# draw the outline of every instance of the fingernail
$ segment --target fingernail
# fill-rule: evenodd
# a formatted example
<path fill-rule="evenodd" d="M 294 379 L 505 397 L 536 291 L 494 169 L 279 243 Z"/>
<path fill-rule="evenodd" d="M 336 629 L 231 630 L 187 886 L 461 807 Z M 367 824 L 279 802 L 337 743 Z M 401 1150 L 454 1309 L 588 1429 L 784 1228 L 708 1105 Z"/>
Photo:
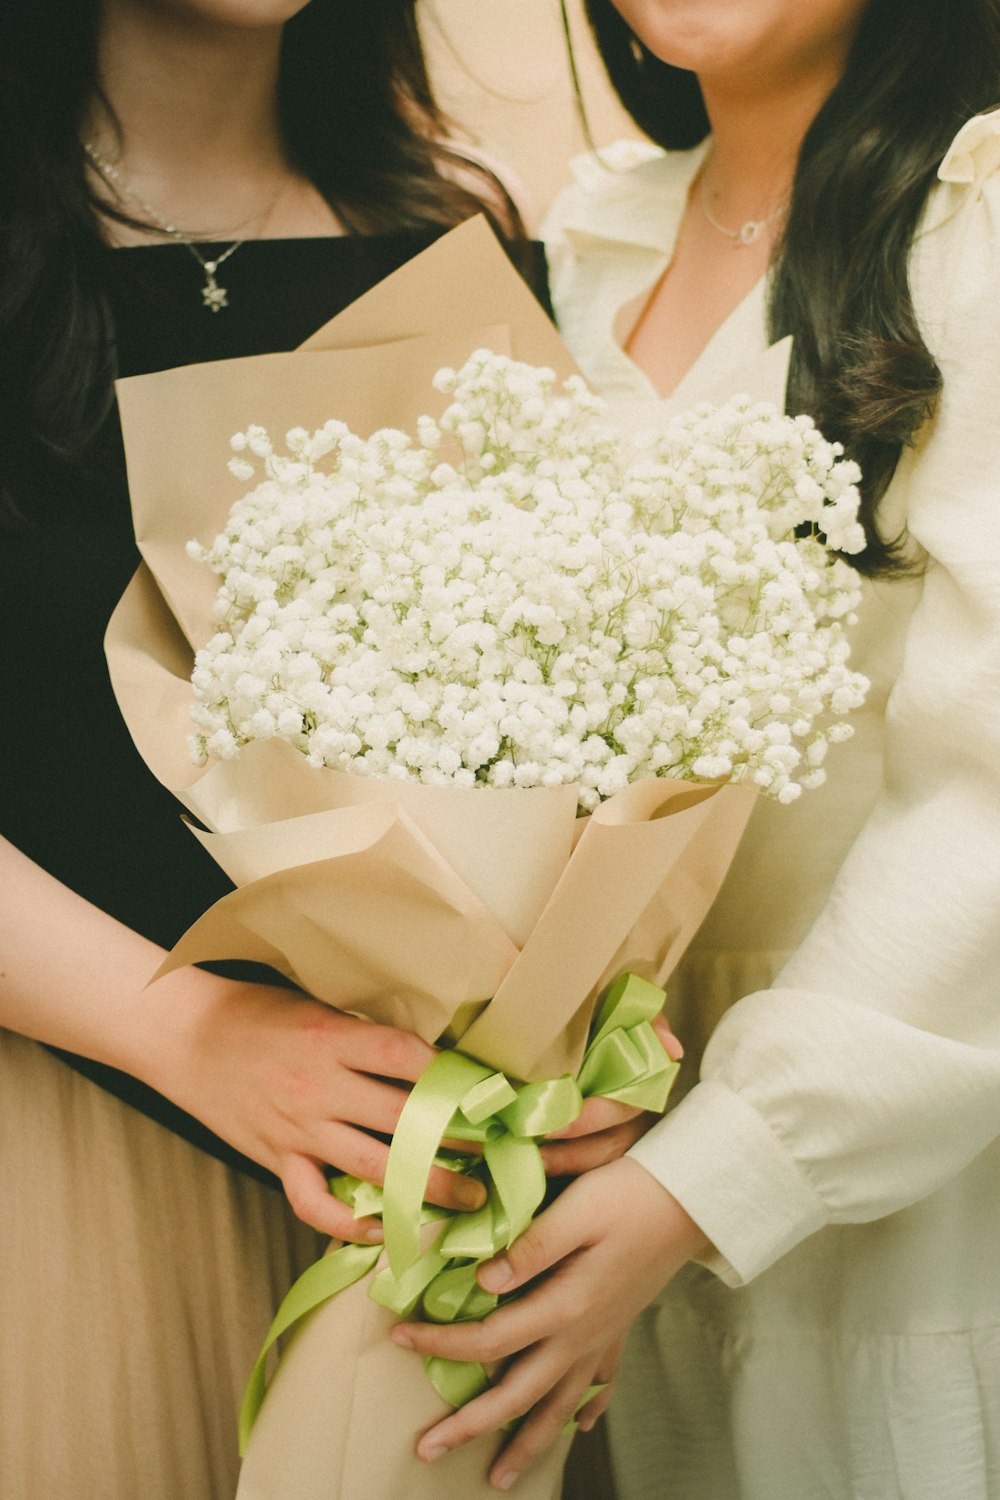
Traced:
<path fill-rule="evenodd" d="M 403 1348 L 410 1349 L 414 1348 L 412 1339 L 408 1331 L 403 1326 L 396 1326 L 391 1332 L 391 1338 L 394 1343 Z"/>
<path fill-rule="evenodd" d="M 489 1291 L 499 1293 L 506 1289 L 513 1279 L 513 1271 L 509 1261 L 505 1256 L 501 1256 L 483 1268 L 478 1277 L 480 1286 Z"/>
<path fill-rule="evenodd" d="M 470 1210 L 477 1210 L 485 1204 L 487 1196 L 486 1191 L 482 1184 L 469 1180 L 455 1182 L 453 1192 L 454 1198 L 461 1207 Z"/>
<path fill-rule="evenodd" d="M 499 1477 L 497 1481 L 497 1488 L 503 1491 L 507 1491 L 512 1487 L 519 1477 L 519 1471 L 508 1471 Z"/>
<path fill-rule="evenodd" d="M 381 1227 L 377 1226 L 373 1226 L 365 1231 L 364 1240 L 369 1243 L 382 1243 L 384 1240 L 384 1233 Z"/>
<path fill-rule="evenodd" d="M 442 1457 L 450 1450 L 445 1446 L 436 1446 L 423 1450 L 420 1456 L 427 1462 L 432 1462 Z"/>

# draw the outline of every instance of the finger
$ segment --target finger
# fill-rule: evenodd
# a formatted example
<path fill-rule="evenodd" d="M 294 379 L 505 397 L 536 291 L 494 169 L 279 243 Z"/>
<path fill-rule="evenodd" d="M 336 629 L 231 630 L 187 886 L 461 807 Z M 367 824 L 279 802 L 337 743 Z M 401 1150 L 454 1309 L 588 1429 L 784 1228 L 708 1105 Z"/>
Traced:
<path fill-rule="evenodd" d="M 338 1239 L 360 1243 L 377 1243 L 383 1240 L 382 1227 L 378 1220 L 370 1217 L 354 1219 L 351 1209 L 330 1194 L 325 1174 L 320 1163 L 300 1155 L 289 1155 L 282 1164 L 281 1179 L 286 1196 L 297 1218 L 311 1227 Z"/>
<path fill-rule="evenodd" d="M 378 1185 L 384 1184 L 389 1148 L 381 1141 L 361 1130 L 334 1121 L 321 1123 L 311 1135 L 311 1145 L 322 1160 L 341 1171 Z M 436 1167 L 431 1170 L 424 1196 L 427 1202 L 457 1211 L 476 1210 L 484 1205 L 487 1195 L 483 1184 L 464 1175 Z"/>
<path fill-rule="evenodd" d="M 488 1364 L 520 1352 L 542 1339 L 563 1331 L 578 1322 L 582 1303 L 586 1304 L 588 1291 L 575 1277 L 573 1289 L 564 1285 L 558 1276 L 553 1276 L 523 1296 L 502 1306 L 482 1320 L 444 1324 L 405 1322 L 392 1328 L 391 1337 L 400 1346 L 414 1349 L 425 1355 Z"/>
<path fill-rule="evenodd" d="M 670 1024 L 665 1015 L 661 1012 L 654 1018 L 652 1025 L 669 1057 L 674 1061 L 680 1061 L 684 1055 L 684 1048 L 679 1040 L 670 1028 Z"/>
<path fill-rule="evenodd" d="M 509 1292 L 525 1284 L 556 1265 L 571 1253 L 592 1242 L 604 1229 L 595 1210 L 595 1196 L 589 1185 L 574 1183 L 531 1223 L 525 1232 L 502 1254 L 485 1263 L 478 1272 L 479 1283 L 487 1290 L 499 1293 Z"/>
<path fill-rule="evenodd" d="M 591 1382 L 589 1363 L 581 1363 L 571 1370 L 533 1406 L 513 1438 L 497 1459 L 490 1473 L 490 1481 L 498 1490 L 507 1490 L 561 1434 L 568 1423 L 572 1420 L 583 1394 Z"/>
<path fill-rule="evenodd" d="M 415 1350 L 423 1355 L 466 1362 L 490 1363 L 525 1349 L 538 1339 L 538 1330 L 530 1315 L 525 1316 L 523 1301 L 492 1313 L 482 1320 L 449 1324 L 417 1323 L 400 1323 L 393 1328 L 390 1335 L 392 1341 L 401 1347 Z"/>
<path fill-rule="evenodd" d="M 481 1157 L 485 1154 L 482 1142 L 446 1138 L 441 1141 L 441 1147 L 464 1155 Z"/>
<path fill-rule="evenodd" d="M 581 1431 L 588 1432 L 592 1430 L 601 1416 L 605 1413 L 611 1402 L 613 1394 L 613 1386 L 608 1383 L 577 1412 L 576 1420 L 577 1426 Z"/>
<path fill-rule="evenodd" d="M 558 1358 L 548 1351 L 538 1350 L 510 1364 L 498 1382 L 427 1431 L 417 1443 L 418 1457 L 431 1461 L 475 1438 L 496 1431 L 530 1411 L 536 1402 L 544 1398 L 564 1374 Z M 586 1389 L 585 1381 L 579 1393 Z"/>
<path fill-rule="evenodd" d="M 594 1097 L 587 1100 L 579 1116 L 571 1124 L 560 1130 L 552 1132 L 546 1139 L 573 1139 L 608 1129 L 635 1118 L 641 1111 L 634 1107 L 609 1099 Z"/>
<path fill-rule="evenodd" d="M 425 1191 L 425 1201 L 443 1207 L 459 1211 L 474 1211 L 484 1206 L 487 1200 L 487 1192 L 482 1183 L 466 1175 L 435 1167 L 431 1171 Z"/>
<path fill-rule="evenodd" d="M 415 1082 L 425 1070 L 436 1054 L 435 1049 L 410 1032 L 352 1017 L 344 1017 L 338 1056 L 342 1063 L 356 1071 L 380 1077 Z"/>
<path fill-rule="evenodd" d="M 624 1334 L 613 1341 L 605 1350 L 598 1362 L 595 1372 L 594 1380 L 598 1383 L 609 1383 L 614 1379 L 623 1354 L 626 1340 Z"/>
<path fill-rule="evenodd" d="M 594 1372 L 593 1383 L 604 1387 L 579 1409 L 576 1420 L 580 1431 L 591 1431 L 599 1418 L 609 1406 L 613 1395 L 613 1384 L 624 1349 L 625 1339 L 621 1337 L 613 1342 L 601 1357 Z"/>
<path fill-rule="evenodd" d="M 337 1091 L 329 1107 L 329 1116 L 333 1120 L 349 1127 L 353 1126 L 392 1135 L 396 1128 L 400 1115 L 410 1090 L 364 1074 L 347 1072 L 340 1075 Z"/>
<path fill-rule="evenodd" d="M 584 1137 L 577 1141 L 569 1141 L 541 1147 L 540 1152 L 547 1175 L 555 1177 L 581 1174 L 619 1158 L 646 1132 L 657 1117 L 644 1112 L 635 1119 L 615 1128 Z"/>

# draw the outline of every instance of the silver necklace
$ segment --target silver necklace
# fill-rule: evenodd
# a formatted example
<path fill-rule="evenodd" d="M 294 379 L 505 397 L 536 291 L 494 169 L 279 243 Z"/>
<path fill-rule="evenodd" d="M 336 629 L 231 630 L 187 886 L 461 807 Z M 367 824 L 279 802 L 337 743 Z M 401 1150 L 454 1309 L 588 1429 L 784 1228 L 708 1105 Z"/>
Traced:
<path fill-rule="evenodd" d="M 732 229 L 718 221 L 710 211 L 703 183 L 699 187 L 698 196 L 703 214 L 710 226 L 730 239 L 737 249 L 749 246 L 757 242 L 766 227 L 771 223 L 783 212 L 787 201 L 784 197 L 770 213 L 760 219 L 748 219 L 737 229 Z"/>
<path fill-rule="evenodd" d="M 217 269 L 237 251 L 266 221 L 276 204 L 284 186 L 282 181 L 264 208 L 250 220 L 235 228 L 247 228 L 247 232 L 239 236 L 220 253 L 210 260 L 203 257 L 193 240 L 217 240 L 218 234 L 207 232 L 197 234 L 180 230 L 160 214 L 155 207 L 144 200 L 131 188 L 122 175 L 90 142 L 84 142 L 84 151 L 93 165 L 111 186 L 117 195 L 126 199 L 140 209 L 161 231 L 186 249 L 202 269 L 205 279 L 201 292 L 203 305 L 215 314 L 229 305 L 227 289 L 219 284 L 216 275 Z"/>

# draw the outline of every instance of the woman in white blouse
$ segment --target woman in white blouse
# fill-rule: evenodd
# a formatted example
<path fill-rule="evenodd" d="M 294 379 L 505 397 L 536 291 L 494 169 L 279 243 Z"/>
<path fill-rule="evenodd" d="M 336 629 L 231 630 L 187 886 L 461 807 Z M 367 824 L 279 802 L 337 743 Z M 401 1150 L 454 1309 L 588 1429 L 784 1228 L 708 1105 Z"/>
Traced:
<path fill-rule="evenodd" d="M 481 1281 L 499 1291 L 551 1271 L 531 1293 L 476 1327 L 407 1328 L 396 1335 L 424 1352 L 477 1360 L 517 1355 L 495 1387 L 423 1437 L 424 1458 L 529 1412 L 493 1468 L 493 1484 L 506 1489 L 565 1421 L 592 1380 L 610 1375 L 618 1342 L 638 1314 L 611 1415 L 612 1450 L 621 1500 L 989 1500 L 1000 1495 L 1000 294 L 1000 111 L 1000 3 L 992 0 L 873 0 L 587 0 L 598 41 L 624 103 L 665 151 L 633 144 L 587 159 L 549 224 L 555 305 L 565 337 L 591 381 L 616 402 L 691 401 L 741 390 L 771 345 L 792 334 L 788 409 L 809 412 L 862 463 L 868 550 L 853 661 L 874 683 L 854 739 L 831 757 L 828 784 L 789 809 L 760 804 L 726 886 L 671 989 L 671 1019 L 701 1065 L 699 1081 L 625 1158 L 581 1177 Z M 583 1408 L 584 1426 L 607 1404 L 606 1391 Z"/>

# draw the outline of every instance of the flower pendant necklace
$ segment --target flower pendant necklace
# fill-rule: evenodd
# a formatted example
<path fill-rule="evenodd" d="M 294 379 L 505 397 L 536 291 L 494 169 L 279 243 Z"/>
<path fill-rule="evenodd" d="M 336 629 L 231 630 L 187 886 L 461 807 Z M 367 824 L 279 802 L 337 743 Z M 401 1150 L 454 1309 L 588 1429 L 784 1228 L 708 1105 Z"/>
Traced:
<path fill-rule="evenodd" d="M 137 207 L 165 234 L 188 251 L 201 268 L 205 279 L 201 292 L 203 306 L 215 314 L 229 305 L 228 290 L 218 282 L 216 275 L 218 268 L 235 253 L 237 249 L 262 228 L 277 203 L 285 184 L 281 182 L 263 209 L 249 221 L 246 233 L 238 237 L 213 259 L 207 259 L 199 251 L 193 240 L 213 240 L 219 236 L 211 233 L 195 234 L 183 231 L 167 220 L 151 205 L 134 192 L 114 165 L 110 162 L 89 142 L 83 142 L 84 150 L 91 163 L 110 185 L 119 198 L 123 198 Z"/>

